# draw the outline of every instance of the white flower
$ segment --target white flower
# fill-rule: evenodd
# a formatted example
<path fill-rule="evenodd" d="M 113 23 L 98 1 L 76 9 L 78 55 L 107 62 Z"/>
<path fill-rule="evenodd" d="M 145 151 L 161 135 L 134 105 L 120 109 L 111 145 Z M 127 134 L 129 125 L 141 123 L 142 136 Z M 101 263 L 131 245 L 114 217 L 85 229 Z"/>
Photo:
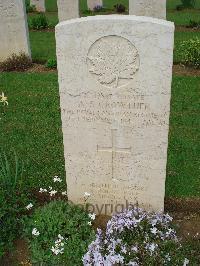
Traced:
<path fill-rule="evenodd" d="M 64 240 L 64 236 L 63 238 L 59 233 L 58 237 L 59 239 Z"/>
<path fill-rule="evenodd" d="M 186 258 L 185 258 L 183 266 L 187 266 L 189 264 L 189 260 Z"/>
<path fill-rule="evenodd" d="M 88 214 L 91 220 L 95 220 L 96 214 L 94 213 L 92 214 Z"/>
<path fill-rule="evenodd" d="M 3 91 L 2 94 L 0 96 L 0 102 L 4 104 L 2 105 L 8 105 L 7 96 L 6 98 Z"/>
<path fill-rule="evenodd" d="M 31 203 L 27 205 L 26 208 L 28 210 L 30 210 L 33 206 L 33 204 Z"/>
<path fill-rule="evenodd" d="M 146 249 L 147 249 L 152 252 L 154 252 L 158 245 L 153 243 L 151 244 L 147 244 Z"/>
<path fill-rule="evenodd" d="M 91 221 L 87 223 L 89 224 L 87 225 L 90 225 L 91 227 L 92 223 Z"/>
<path fill-rule="evenodd" d="M 149 250 L 154 251 L 156 249 L 157 245 L 158 244 L 155 245 L 154 243 L 149 246 Z"/>
<path fill-rule="evenodd" d="M 133 247 L 130 249 L 135 252 L 138 252 L 138 250 L 137 246 Z"/>
<path fill-rule="evenodd" d="M 55 244 L 58 245 L 60 244 L 62 240 L 60 239 L 59 239 L 55 241 Z"/>
<path fill-rule="evenodd" d="M 84 197 L 90 197 L 92 195 L 90 193 L 86 192 L 84 193 Z"/>
<path fill-rule="evenodd" d="M 57 192 L 56 190 L 53 190 L 49 192 L 49 193 L 51 197 L 55 195 Z"/>
<path fill-rule="evenodd" d="M 150 230 L 152 234 L 156 234 L 157 232 L 157 228 L 154 227 L 150 229 Z"/>
<path fill-rule="evenodd" d="M 62 193 L 63 196 L 67 196 L 67 191 L 65 191 L 63 192 Z"/>
<path fill-rule="evenodd" d="M 165 257 L 167 261 L 171 261 L 171 256 L 170 258 L 169 252 Z"/>
<path fill-rule="evenodd" d="M 41 235 L 40 234 L 40 232 L 35 228 L 33 228 L 32 233 L 32 235 L 37 236 Z"/>
<path fill-rule="evenodd" d="M 40 188 L 39 192 L 41 193 L 46 192 L 47 192 L 47 189 Z"/>
<path fill-rule="evenodd" d="M 56 175 L 53 179 L 54 183 L 57 182 L 62 182 L 61 178 L 60 178 L 57 176 Z"/>
<path fill-rule="evenodd" d="M 58 251 L 60 250 L 52 246 L 51 251 L 56 255 L 58 255 L 60 251 Z"/>

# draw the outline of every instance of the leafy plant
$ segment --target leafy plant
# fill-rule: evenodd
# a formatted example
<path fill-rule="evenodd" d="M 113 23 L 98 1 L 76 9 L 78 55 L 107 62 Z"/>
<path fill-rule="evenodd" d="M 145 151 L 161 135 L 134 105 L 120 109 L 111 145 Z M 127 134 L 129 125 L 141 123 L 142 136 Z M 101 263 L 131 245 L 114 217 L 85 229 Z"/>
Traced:
<path fill-rule="evenodd" d="M 57 60 L 55 59 L 48 59 L 48 60 L 45 65 L 46 67 L 52 69 L 56 69 L 57 67 Z"/>
<path fill-rule="evenodd" d="M 5 152 L 2 151 L 4 150 L 1 150 L 0 155 L 0 181 L 2 189 L 7 190 L 5 191 L 11 192 L 17 188 L 17 186 L 21 186 L 23 179 L 24 163 L 21 161 L 19 159 L 15 151 L 14 154 L 14 163 L 9 162 L 8 157 Z"/>
<path fill-rule="evenodd" d="M 178 52 L 180 55 L 182 59 L 181 63 L 185 64 L 186 65 L 193 66 L 197 68 L 200 68 L 200 39 L 198 38 L 193 38 L 195 39 L 190 39 L 186 41 L 182 41 L 182 42 L 179 48 Z"/>
<path fill-rule="evenodd" d="M 182 10 L 186 8 L 194 8 L 195 6 L 196 1 L 194 0 L 181 0 L 182 4 L 181 5 L 177 5 L 176 8 L 178 11 Z"/>
<path fill-rule="evenodd" d="M 118 4 L 114 5 L 114 7 L 117 13 L 124 13 L 126 11 L 126 7 L 122 4 Z"/>
<path fill-rule="evenodd" d="M 106 232 L 104 233 L 100 230 L 97 231 L 96 240 L 90 244 L 88 250 L 83 259 L 84 266 L 95 265 L 133 265 L 137 266 L 142 265 L 146 266 L 153 265 L 178 265 L 182 266 L 187 260 L 182 253 L 181 246 L 177 238 L 175 230 L 171 226 L 172 219 L 168 214 L 156 213 L 148 213 L 136 207 L 130 210 L 125 211 L 112 217 L 112 218 L 107 224 Z"/>
<path fill-rule="evenodd" d="M 50 27 L 51 25 L 49 23 L 47 18 L 45 14 L 41 13 L 41 14 L 35 16 L 30 19 L 29 24 L 29 28 L 32 29 L 37 30 L 46 29 Z"/>
<path fill-rule="evenodd" d="M 0 258 L 7 249 L 11 249 L 13 246 L 13 241 L 20 235 L 21 231 L 21 223 L 20 216 L 24 213 L 26 205 L 28 201 L 28 196 L 24 192 L 22 188 L 22 181 L 23 181 L 22 177 L 24 167 L 22 161 L 21 163 L 15 152 L 14 158 L 14 162 L 9 161 L 7 155 L 1 150 L 0 157 L 0 184 L 1 182 L 0 191 L 0 226 L 1 230 L 0 237 Z"/>
<path fill-rule="evenodd" d="M 197 1 L 193 0 L 181 0 L 182 4 L 184 8 L 194 8 L 195 6 L 195 2 Z"/>
<path fill-rule="evenodd" d="M 24 221 L 24 227 L 25 235 L 30 244 L 31 254 L 31 260 L 33 264 L 58 265 L 81 265 L 81 259 L 87 249 L 88 244 L 94 239 L 94 232 L 90 225 L 91 221 L 90 218 L 86 212 L 77 206 L 71 205 L 64 201 L 58 200 L 60 201 L 53 201 L 41 208 L 38 208 L 30 218 L 28 216 Z"/>
<path fill-rule="evenodd" d="M 94 11 L 97 12 L 103 11 L 103 6 L 101 5 L 97 5 L 94 7 Z"/>
<path fill-rule="evenodd" d="M 188 27 L 189 28 L 200 28 L 200 20 L 198 21 L 190 20 Z"/>
<path fill-rule="evenodd" d="M 26 8 L 26 13 L 29 13 L 36 12 L 36 9 L 34 5 L 30 5 L 30 0 L 26 0 L 25 2 Z"/>
<path fill-rule="evenodd" d="M 32 66 L 32 62 L 29 56 L 22 52 L 19 55 L 15 54 L 13 54 L 4 61 L 0 63 L 0 70 L 3 71 L 8 71 L 6 72 L 15 71 L 24 71 L 26 70 Z"/>

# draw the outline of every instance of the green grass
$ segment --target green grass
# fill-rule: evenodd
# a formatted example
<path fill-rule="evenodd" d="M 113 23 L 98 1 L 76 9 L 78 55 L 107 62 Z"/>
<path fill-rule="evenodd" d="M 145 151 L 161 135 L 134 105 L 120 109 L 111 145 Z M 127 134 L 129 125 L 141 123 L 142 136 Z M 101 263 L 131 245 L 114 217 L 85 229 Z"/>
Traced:
<path fill-rule="evenodd" d="M 64 165 L 62 139 L 61 122 L 59 107 L 59 99 L 57 79 L 57 75 L 53 74 L 36 74 L 6 73 L 0 75 L 0 91 L 4 91 L 8 98 L 9 104 L 4 116 L 0 111 L 0 125 L 1 131 L 0 136 L 0 147 L 4 147 L 7 152 L 14 148 L 26 164 L 26 169 L 25 176 L 30 189 L 41 186 L 45 184 L 51 184 L 52 178 L 55 175 L 60 175 L 64 178 Z"/>
<path fill-rule="evenodd" d="M 190 20 L 199 21 L 200 19 L 200 10 L 188 10 L 184 11 L 168 12 L 167 13 L 167 20 L 174 22 L 176 26 L 177 25 L 179 26 L 181 25 L 185 26 L 189 25 Z"/>
<path fill-rule="evenodd" d="M 170 126 L 170 135 L 168 158 L 166 193 L 169 196 L 174 196 L 178 197 L 185 196 L 200 196 L 200 162 L 199 158 L 200 148 L 200 130 L 199 132 L 200 124 L 200 108 L 199 110 L 200 102 L 199 103 L 200 95 L 200 77 L 174 77 L 173 81 Z"/>
<path fill-rule="evenodd" d="M 49 32 L 31 31 L 30 34 L 30 39 L 32 55 L 32 58 L 34 62 L 38 62 L 43 63 L 47 61 L 49 59 L 56 59 L 56 52 L 55 37 L 55 33 L 53 32 Z"/>
<path fill-rule="evenodd" d="M 23 160 L 27 161 L 27 169 L 26 176 L 31 188 L 50 185 L 52 181 L 51 177 L 57 174 L 64 178 L 64 167 L 63 150 L 59 101 L 57 78 L 57 74 L 42 74 L 4 73 L 0 75 L 0 91 L 4 91 L 8 97 L 9 105 L 0 121 L 1 134 L 0 141 L 0 146 L 3 146 L 9 152 L 13 147 Z M 174 77 L 172 89 L 172 102 L 170 126 L 170 138 L 169 145 L 166 192 L 167 196 L 185 197 L 188 196 L 199 196 L 200 177 L 200 164 L 198 159 L 200 148 L 200 134 L 199 130 L 200 126 L 199 96 L 200 86 L 200 77 Z"/>

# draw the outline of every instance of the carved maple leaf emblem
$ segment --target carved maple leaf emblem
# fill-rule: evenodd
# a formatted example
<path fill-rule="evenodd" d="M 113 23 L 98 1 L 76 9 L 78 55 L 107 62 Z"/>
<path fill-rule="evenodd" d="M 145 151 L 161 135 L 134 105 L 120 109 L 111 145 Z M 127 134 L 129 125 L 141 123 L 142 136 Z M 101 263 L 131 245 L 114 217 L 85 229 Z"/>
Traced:
<path fill-rule="evenodd" d="M 132 79 L 134 75 L 139 68 L 139 55 L 136 48 L 127 40 L 121 37 L 115 36 L 110 36 L 99 39 L 99 43 L 96 48 L 95 55 L 93 50 L 92 55 L 88 55 L 88 60 L 90 61 L 89 66 L 89 72 L 97 76 L 98 81 L 102 84 L 112 85 L 114 87 L 118 87 L 119 80 L 124 79 L 122 80 Z"/>

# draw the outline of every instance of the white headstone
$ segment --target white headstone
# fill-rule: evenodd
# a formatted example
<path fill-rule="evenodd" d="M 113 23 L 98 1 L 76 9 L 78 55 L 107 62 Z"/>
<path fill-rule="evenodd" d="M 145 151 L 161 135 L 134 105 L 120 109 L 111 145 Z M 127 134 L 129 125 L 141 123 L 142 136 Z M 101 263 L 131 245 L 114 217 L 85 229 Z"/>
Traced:
<path fill-rule="evenodd" d="M 153 17 L 162 19 L 166 19 L 166 0 L 129 0 L 129 13 L 130 15 L 145 16 Z"/>
<path fill-rule="evenodd" d="M 29 42 L 29 37 L 27 25 L 27 19 L 26 14 L 25 5 L 24 1 L 14 0 L 0 0 L 0 61 L 4 61 L 5 59 L 9 57 L 13 54 L 19 54 L 22 52 L 26 54 L 31 57 Z"/>
<path fill-rule="evenodd" d="M 41 12 L 45 12 L 46 10 L 45 4 L 45 0 L 30 0 L 30 4 L 36 7 L 36 11 Z"/>
<path fill-rule="evenodd" d="M 103 0 L 87 0 L 87 3 L 88 9 L 93 11 L 95 7 L 99 6 L 103 6 Z"/>
<path fill-rule="evenodd" d="M 79 17 L 79 0 L 57 0 L 58 12 L 59 22 Z"/>
<path fill-rule="evenodd" d="M 93 205 L 95 213 L 109 214 L 119 211 L 121 203 L 125 207 L 129 204 L 138 204 L 145 209 L 156 210 L 161 210 L 164 206 L 165 183 L 167 154 L 170 105 L 173 53 L 174 23 L 146 17 L 112 15 L 90 17 L 66 21 L 56 26 L 57 52 L 60 97 L 61 107 L 68 193 L 69 200 L 75 203 L 84 204 L 84 192 L 91 194 L 87 202 Z"/>

